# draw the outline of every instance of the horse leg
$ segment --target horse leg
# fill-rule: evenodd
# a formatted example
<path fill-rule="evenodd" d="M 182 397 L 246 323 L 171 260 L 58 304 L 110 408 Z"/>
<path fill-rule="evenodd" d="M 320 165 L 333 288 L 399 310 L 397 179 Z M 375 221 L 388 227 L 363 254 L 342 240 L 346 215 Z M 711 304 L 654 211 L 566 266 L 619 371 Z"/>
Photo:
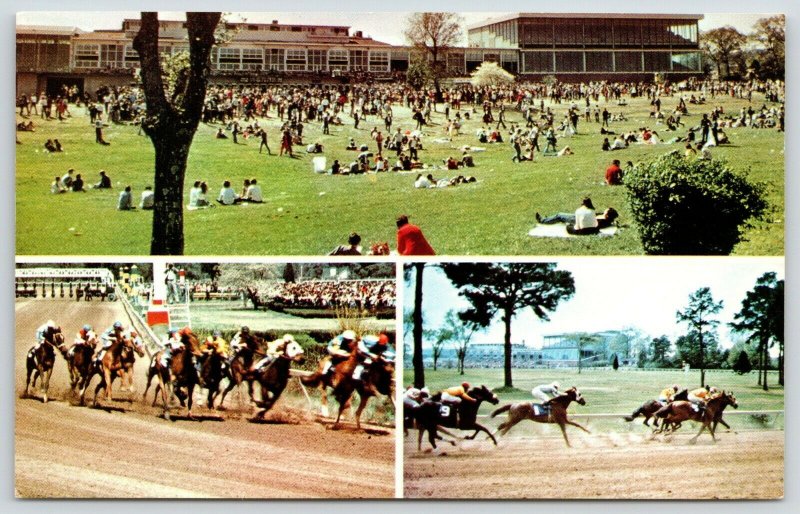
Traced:
<path fill-rule="evenodd" d="M 111 373 L 109 369 L 104 367 L 103 373 L 104 377 L 104 381 L 106 385 L 106 397 L 108 401 L 112 401 L 112 388 L 113 382 Z"/>
<path fill-rule="evenodd" d="M 142 399 L 143 403 L 146 399 L 146 396 L 149 389 L 151 385 L 152 379 L 154 375 L 152 371 L 148 369 L 146 385 L 146 387 L 144 391 L 142 397 Z"/>
<path fill-rule="evenodd" d="M 368 402 L 370 396 L 365 395 L 361 397 L 359 405 L 356 411 L 356 426 L 359 431 L 361 429 L 360 422 L 360 417 Z"/>
<path fill-rule="evenodd" d="M 48 394 L 50 377 L 52 373 L 52 366 L 49 370 L 45 371 L 42 376 L 43 396 L 43 402 L 46 403 L 48 402 Z"/>
<path fill-rule="evenodd" d="M 591 432 L 587 429 L 581 425 L 577 423 L 567 419 L 566 421 L 565 419 L 565 423 L 579 428 L 583 430 L 585 432 L 590 434 Z"/>
<path fill-rule="evenodd" d="M 571 448 L 571 444 L 569 443 L 565 428 L 565 423 L 561 422 L 557 423 L 559 424 L 563 436 L 567 446 Z"/>
<path fill-rule="evenodd" d="M 188 397 L 187 401 L 188 407 L 187 415 L 189 419 L 193 420 L 194 418 L 192 414 L 193 397 L 193 393 L 195 385 L 191 383 L 187 387 L 187 397 Z"/>
<path fill-rule="evenodd" d="M 493 442 L 496 447 L 498 443 L 496 439 L 492 433 L 485 427 L 477 423 L 475 423 L 476 431 L 474 435 L 472 436 L 473 440 L 475 436 L 477 436 L 478 432 L 481 431 L 485 432 Z"/>
<path fill-rule="evenodd" d="M 421 441 L 422 441 L 425 430 L 425 429 L 421 424 L 418 428 L 418 451 L 421 451 Z"/>
<path fill-rule="evenodd" d="M 707 424 L 704 423 L 701 427 L 700 431 L 693 437 L 690 441 L 691 444 L 695 444 L 701 433 L 708 428 L 710 433 L 710 429 Z M 711 432 L 712 438 L 714 438 L 713 432 L 712 434 Z M 714 441 L 716 442 L 715 438 Z"/>
<path fill-rule="evenodd" d="M 320 400 L 321 404 L 320 410 L 323 417 L 329 417 L 330 414 L 329 411 L 327 393 L 327 389 L 324 384 L 320 383 L 319 388 L 320 388 L 321 396 Z"/>

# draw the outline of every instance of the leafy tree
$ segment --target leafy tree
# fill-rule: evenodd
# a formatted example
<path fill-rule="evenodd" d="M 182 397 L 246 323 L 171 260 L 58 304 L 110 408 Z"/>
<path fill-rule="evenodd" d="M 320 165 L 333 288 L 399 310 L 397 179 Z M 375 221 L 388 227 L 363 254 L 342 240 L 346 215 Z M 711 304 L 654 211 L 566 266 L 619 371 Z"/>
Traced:
<path fill-rule="evenodd" d="M 487 327 L 498 314 L 505 326 L 504 345 L 504 385 L 509 388 L 513 387 L 511 368 L 512 363 L 511 346 L 511 323 L 518 310 L 524 307 L 530 307 L 538 318 L 547 321 L 549 312 L 556 309 L 561 300 L 571 298 L 575 291 L 574 280 L 571 272 L 555 269 L 554 263 L 442 263 L 441 267 L 450 281 L 460 290 L 459 294 L 470 302 L 471 307 L 461 313 L 460 318 L 480 327 Z"/>
<path fill-rule="evenodd" d="M 146 100 L 146 114 L 141 127 L 151 140 L 155 151 L 154 209 L 150 251 L 153 255 L 184 254 L 183 209 L 183 191 L 187 160 L 192 141 L 201 117 L 210 67 L 210 54 L 215 41 L 215 31 L 222 15 L 218 12 L 186 12 L 189 50 L 188 67 L 168 78 L 170 87 L 165 87 L 165 73 L 162 67 L 159 49 L 159 21 L 157 12 L 143 12 L 141 16 L 141 27 L 133 41 L 133 46 L 139 55 L 142 85 Z"/>
<path fill-rule="evenodd" d="M 474 333 L 479 327 L 471 322 L 461 319 L 462 313 L 458 313 L 453 310 L 446 312 L 444 327 L 452 333 L 451 341 L 453 342 L 458 362 L 458 371 L 462 376 L 464 373 L 464 362 L 466 358 L 471 339 Z"/>
<path fill-rule="evenodd" d="M 756 341 L 760 368 L 759 383 L 763 385 L 764 390 L 768 390 L 767 373 L 770 361 L 769 350 L 776 342 L 779 346 L 779 370 L 783 370 L 784 314 L 784 280 L 778 280 L 775 272 L 767 272 L 758 278 L 753 289 L 747 292 L 742 304 L 741 310 L 734 316 L 734 322 L 730 324 L 734 331 L 748 334 L 751 341 Z M 779 371 L 779 382 L 783 386 L 783 372 Z M 760 379 L 763 373 L 763 384 Z"/>
<path fill-rule="evenodd" d="M 742 239 L 742 229 L 751 226 L 751 221 L 761 219 L 767 210 L 766 189 L 763 184 L 749 182 L 746 177 L 730 171 L 721 160 L 708 161 L 687 159 L 678 154 L 672 153 L 647 163 L 640 163 L 626 174 L 624 183 L 632 214 L 637 224 L 644 251 L 648 254 L 687 255 L 728 255 Z"/>
<path fill-rule="evenodd" d="M 515 77 L 507 71 L 494 62 L 485 62 L 472 72 L 470 81 L 473 86 L 477 87 L 509 85 L 515 83 Z"/>
<path fill-rule="evenodd" d="M 701 46 L 716 64 L 719 78 L 728 78 L 731 74 L 731 64 L 732 58 L 742 52 L 742 46 L 747 42 L 747 37 L 732 26 L 724 26 L 700 34 Z M 724 66 L 725 74 L 723 75 L 722 70 Z"/>
<path fill-rule="evenodd" d="M 701 374 L 701 387 L 705 386 L 706 345 L 712 350 L 709 354 L 714 355 L 713 351 L 717 346 L 714 330 L 719 322 L 711 318 L 720 312 L 723 306 L 723 301 L 715 302 L 709 287 L 701 287 L 689 296 L 689 304 L 682 310 L 676 312 L 676 317 L 678 322 L 687 324 L 690 328 L 690 333 L 685 337 L 696 343 L 697 355 L 695 360 L 693 353 L 684 352 L 681 348 L 690 348 L 695 345 L 681 345 L 679 341 L 675 343 L 682 359 L 688 362 L 694 367 L 700 368 Z"/>
<path fill-rule="evenodd" d="M 732 369 L 739 374 L 747 374 L 753 369 L 746 351 L 741 350 L 737 359 Z"/>
<path fill-rule="evenodd" d="M 458 44 L 462 37 L 461 16 L 456 13 L 448 12 L 417 12 L 409 15 L 406 22 L 407 26 L 404 34 L 409 43 L 430 58 L 434 84 L 436 89 L 437 97 L 441 95 L 440 80 L 444 73 L 444 63 L 442 59 L 448 48 Z"/>
<path fill-rule="evenodd" d="M 666 367 L 671 363 L 668 355 L 672 344 L 667 336 L 662 335 L 662 336 L 652 339 L 650 346 L 650 362 L 656 367 Z"/>
<path fill-rule="evenodd" d="M 425 56 L 417 52 L 412 54 L 406 74 L 406 80 L 409 85 L 415 89 L 422 89 L 430 84 L 433 80 L 433 71 Z"/>
<path fill-rule="evenodd" d="M 781 14 L 770 17 L 759 19 L 754 26 L 754 32 L 750 37 L 763 49 L 762 58 L 758 67 L 759 76 L 765 78 L 784 79 L 785 75 L 785 16 Z"/>
<path fill-rule="evenodd" d="M 437 370 L 438 361 L 447 344 L 452 340 L 455 334 L 446 326 L 440 328 L 432 333 L 433 339 L 432 345 L 433 367 L 433 371 Z"/>
<path fill-rule="evenodd" d="M 676 341 L 676 359 L 689 364 L 693 368 L 715 369 L 725 366 L 726 356 L 721 349 L 716 335 L 709 333 L 704 334 L 702 346 L 698 332 L 691 329 L 688 333 L 678 337 Z"/>

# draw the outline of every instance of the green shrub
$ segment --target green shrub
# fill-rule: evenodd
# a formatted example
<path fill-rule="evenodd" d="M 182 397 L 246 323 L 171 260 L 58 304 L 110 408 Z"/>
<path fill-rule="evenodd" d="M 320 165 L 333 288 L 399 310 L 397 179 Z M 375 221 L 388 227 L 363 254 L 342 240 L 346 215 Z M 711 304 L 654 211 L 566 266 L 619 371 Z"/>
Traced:
<path fill-rule="evenodd" d="M 763 184 L 749 182 L 745 176 L 734 173 L 720 160 L 704 161 L 685 158 L 675 152 L 648 163 L 640 163 L 625 175 L 625 188 L 633 217 L 638 225 L 641 242 L 646 254 L 683 255 L 728 255 L 742 238 L 742 231 L 754 221 L 762 218 L 767 209 L 766 188 Z"/>

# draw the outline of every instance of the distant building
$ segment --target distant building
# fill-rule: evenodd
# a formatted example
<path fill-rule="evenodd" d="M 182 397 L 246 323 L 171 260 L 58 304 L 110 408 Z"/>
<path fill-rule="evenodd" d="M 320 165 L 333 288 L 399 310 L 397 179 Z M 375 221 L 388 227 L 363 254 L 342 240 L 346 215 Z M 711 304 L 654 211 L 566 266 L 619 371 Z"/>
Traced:
<path fill-rule="evenodd" d="M 443 57 L 448 76 L 465 77 L 484 62 L 496 62 L 510 72 L 530 81 L 550 74 L 569 82 L 592 80 L 651 80 L 655 72 L 672 79 L 682 79 L 702 72 L 697 25 L 703 15 L 641 14 L 555 14 L 518 13 L 513 15 L 476 24 L 468 28 L 468 47 L 448 48 Z M 259 85 L 278 83 L 340 83 L 350 81 L 391 81 L 403 78 L 414 50 L 406 46 L 395 46 L 366 37 L 359 30 L 351 34 L 348 26 L 330 25 L 281 24 L 274 20 L 270 23 L 229 23 L 225 24 L 228 40 L 212 49 L 210 82 L 219 84 L 244 83 Z M 142 22 L 138 19 L 125 19 L 120 28 L 86 32 L 74 27 L 17 26 L 17 92 L 22 95 L 45 90 L 53 96 L 65 85 L 94 94 L 101 86 L 122 86 L 134 82 L 134 71 L 140 64 L 132 42 Z M 159 34 L 160 52 L 166 56 L 188 49 L 186 22 L 161 20 Z"/>
<path fill-rule="evenodd" d="M 613 350 L 615 340 L 628 340 L 625 331 L 605 331 L 594 333 L 569 333 L 545 335 L 542 348 L 535 348 L 518 343 L 512 343 L 512 368 L 561 367 L 578 367 L 579 342 L 583 338 L 582 348 L 580 348 L 581 362 L 582 366 L 603 366 L 609 364 L 615 352 Z M 465 361 L 465 368 L 499 368 L 504 366 L 504 344 L 470 344 Z M 458 361 L 455 349 L 448 346 L 443 349 L 438 361 L 438 366 L 442 368 L 457 368 Z M 423 360 L 426 368 L 433 368 L 433 349 L 427 346 L 423 351 Z M 621 366 L 634 364 L 635 360 L 627 351 L 619 351 L 618 355 Z M 406 367 L 411 367 L 411 350 L 406 348 L 405 353 Z"/>
<path fill-rule="evenodd" d="M 468 49 L 467 63 L 494 59 L 510 72 L 530 79 L 552 74 L 564 81 L 603 80 L 651 80 L 655 72 L 674 79 L 698 74 L 702 71 L 698 37 L 698 23 L 703 15 L 653 14 L 626 14 L 518 13 L 476 24 L 468 28 L 469 47 L 482 48 L 482 53 Z"/>

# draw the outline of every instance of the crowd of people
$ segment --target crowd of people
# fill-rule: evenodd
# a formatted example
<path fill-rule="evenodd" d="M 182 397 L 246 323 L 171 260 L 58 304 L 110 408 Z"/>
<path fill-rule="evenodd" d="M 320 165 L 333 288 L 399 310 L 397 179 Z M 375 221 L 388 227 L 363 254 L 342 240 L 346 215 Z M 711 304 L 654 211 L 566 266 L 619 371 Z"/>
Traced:
<path fill-rule="evenodd" d="M 261 300 L 270 300 L 275 303 L 288 307 L 303 308 L 329 308 L 342 307 L 370 309 L 394 308 L 396 299 L 395 280 L 385 280 L 309 281 L 290 283 L 275 283 L 260 289 L 257 293 Z"/>

